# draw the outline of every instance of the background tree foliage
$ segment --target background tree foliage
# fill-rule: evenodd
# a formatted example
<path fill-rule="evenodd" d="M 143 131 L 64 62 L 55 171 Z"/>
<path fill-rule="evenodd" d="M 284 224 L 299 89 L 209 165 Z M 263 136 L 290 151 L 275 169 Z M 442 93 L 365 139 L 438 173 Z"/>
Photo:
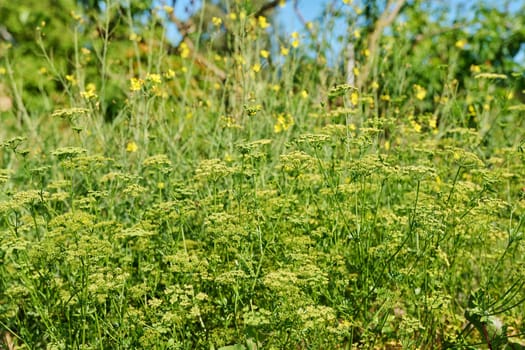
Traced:
<path fill-rule="evenodd" d="M 211 73 L 216 75 L 220 81 L 225 82 L 228 66 L 223 62 L 210 59 L 216 55 L 227 57 L 242 55 L 238 34 L 226 17 L 231 13 L 241 13 L 256 20 L 262 15 L 275 24 L 280 1 L 186 1 L 184 14 L 167 12 L 165 7 L 150 0 L 117 1 L 71 0 L 27 0 L 20 2 L 1 2 L 0 11 L 5 19 L 0 28 L 3 61 L 8 60 L 17 78 L 14 83 L 3 82 L 3 93 L 15 101 L 14 114 L 29 114 L 42 109 L 49 111 L 75 98 L 74 80 L 79 80 L 79 92 L 89 80 L 97 85 L 101 99 L 99 110 L 106 119 L 113 119 L 123 108 L 125 84 L 118 74 L 137 75 L 142 66 L 166 65 L 178 66 L 180 44 L 186 42 L 192 51 L 200 52 L 196 62 L 200 69 L 193 76 L 198 82 Z M 371 0 L 350 2 L 350 7 L 335 1 L 328 2 L 316 26 L 304 22 L 304 31 L 311 50 L 302 57 L 303 65 L 329 65 L 333 67 L 333 78 L 319 77 L 320 81 L 336 83 L 340 74 L 349 69 L 347 63 L 349 53 L 354 57 L 361 75 L 357 80 L 360 90 L 369 91 L 371 82 L 383 80 L 379 93 L 393 95 L 401 91 L 401 86 L 388 85 L 403 80 L 408 85 L 417 83 L 432 93 L 443 91 L 445 77 L 458 79 L 457 93 L 461 93 L 471 74 L 471 69 L 481 66 L 486 70 L 510 74 L 522 66 L 517 56 L 525 39 L 525 21 L 520 14 L 524 7 L 509 9 L 510 2 L 495 5 L 475 1 L 452 17 L 450 4 L 416 0 L 409 1 Z M 265 31 L 266 38 L 258 36 L 258 40 L 266 41 L 276 53 L 287 34 L 276 25 Z M 288 6 L 294 6 L 297 16 L 302 20 L 298 1 L 290 1 Z M 162 52 L 163 62 L 152 62 L 153 52 Z M 71 77 L 78 65 L 83 67 L 82 76 Z M 342 23 L 348 27 L 346 34 L 334 29 Z M 389 74 L 399 74 L 404 71 L 406 76 L 384 79 Z M 92 50 L 91 56 L 82 57 L 82 48 Z M 184 38 L 179 42 L 172 40 L 176 31 Z M 338 32 L 337 44 L 326 38 Z M 272 60 L 273 55 L 268 58 L 268 64 L 278 67 L 279 63 Z M 220 31 L 214 23 L 214 19 L 221 19 Z M 521 96 L 523 86 L 517 86 L 516 93 Z M 442 70 L 428 69 L 429 66 L 442 66 Z M 429 100 L 426 109 L 431 110 L 434 103 Z M 459 54 L 450 48 L 461 48 Z M 177 0 L 164 5 L 177 5 Z M 7 53 L 6 43 L 12 46 Z M 350 42 L 353 52 L 348 52 Z M 109 38 L 109 46 L 103 43 Z"/>

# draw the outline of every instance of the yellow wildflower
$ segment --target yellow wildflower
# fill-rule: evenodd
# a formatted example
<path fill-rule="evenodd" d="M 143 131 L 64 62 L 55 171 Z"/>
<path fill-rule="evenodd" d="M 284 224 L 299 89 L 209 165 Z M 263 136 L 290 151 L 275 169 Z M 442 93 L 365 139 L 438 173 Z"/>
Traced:
<path fill-rule="evenodd" d="M 130 153 L 134 153 L 137 152 L 138 148 L 137 144 L 133 141 L 131 141 L 127 143 L 126 147 L 126 151 Z"/>
<path fill-rule="evenodd" d="M 252 106 L 248 106 L 246 110 L 248 115 L 249 116 L 253 116 L 257 115 L 258 112 L 262 110 L 262 106 L 260 105 L 254 105 Z"/>
<path fill-rule="evenodd" d="M 261 50 L 260 53 L 261 57 L 266 58 L 268 58 L 270 54 L 269 51 L 265 50 Z"/>
<path fill-rule="evenodd" d="M 168 69 L 168 71 L 164 73 L 164 76 L 169 79 L 174 78 L 175 76 L 175 71 L 171 69 Z"/>
<path fill-rule="evenodd" d="M 475 107 L 472 104 L 468 106 L 468 112 L 469 116 L 475 116 L 477 115 Z"/>
<path fill-rule="evenodd" d="M 161 76 L 158 74 L 154 74 L 148 73 L 146 77 L 146 80 L 153 82 L 155 84 L 160 84 L 161 82 Z"/>
<path fill-rule="evenodd" d="M 470 71 L 473 73 L 478 73 L 482 70 L 481 69 L 479 65 L 474 65 L 474 64 L 470 66 Z"/>
<path fill-rule="evenodd" d="M 231 154 L 230 153 L 226 153 L 224 156 L 224 160 L 229 163 L 233 161 L 234 160 Z"/>
<path fill-rule="evenodd" d="M 212 23 L 216 26 L 218 27 L 219 26 L 222 24 L 222 19 L 218 17 L 213 17 L 212 19 Z"/>
<path fill-rule="evenodd" d="M 144 84 L 144 80 L 143 80 L 139 78 L 131 78 L 130 81 L 130 90 L 133 91 L 137 91 L 141 90 L 141 89 Z"/>
<path fill-rule="evenodd" d="M 66 75 L 65 78 L 68 81 L 73 85 L 76 85 L 77 83 L 77 82 L 76 78 L 72 75 Z"/>
<path fill-rule="evenodd" d="M 431 129 L 437 129 L 437 116 L 435 116 L 429 119 L 429 125 Z"/>
<path fill-rule="evenodd" d="M 84 91 L 80 93 L 81 97 L 82 97 L 88 100 L 91 99 L 96 98 L 97 96 L 96 92 L 96 88 L 95 84 L 91 83 L 90 83 L 88 84 L 87 85 L 85 91 Z"/>
<path fill-rule="evenodd" d="M 168 96 L 167 92 L 163 89 L 162 88 L 162 87 L 158 85 L 154 85 L 151 89 L 151 91 L 155 96 L 163 98 L 167 98 Z"/>
<path fill-rule="evenodd" d="M 438 174 L 435 178 L 435 182 L 438 188 L 440 188 L 442 184 L 442 181 L 439 175 Z"/>
<path fill-rule="evenodd" d="M 416 95 L 416 97 L 418 100 L 422 100 L 426 97 L 427 91 L 425 88 L 415 83 L 413 87 Z"/>
<path fill-rule="evenodd" d="M 466 40 L 462 39 L 461 39 L 457 41 L 456 40 L 455 46 L 460 49 L 464 49 L 464 47 L 465 47 L 467 43 Z"/>
<path fill-rule="evenodd" d="M 261 65 L 259 63 L 255 63 L 257 64 L 254 64 L 252 68 L 253 72 L 258 73 L 261 69 Z"/>
<path fill-rule="evenodd" d="M 282 8 L 284 8 L 286 4 L 286 0 L 280 0 L 279 2 L 279 6 Z"/>
<path fill-rule="evenodd" d="M 262 16 L 259 16 L 258 19 L 258 23 L 260 28 L 265 29 L 269 27 L 270 25 L 267 21 L 266 17 Z"/>
<path fill-rule="evenodd" d="M 308 98 L 309 95 L 307 91 L 306 90 L 302 90 L 301 93 L 301 97 L 305 99 Z"/>
<path fill-rule="evenodd" d="M 422 129 L 422 128 L 421 124 L 420 124 L 414 120 L 412 120 L 411 123 L 413 129 L 416 133 L 420 133 Z"/>
<path fill-rule="evenodd" d="M 188 46 L 185 42 L 182 42 L 179 46 L 179 51 L 182 58 L 186 58 L 189 57 L 190 53 L 190 50 Z"/>
<path fill-rule="evenodd" d="M 232 21 L 235 21 L 237 18 L 237 14 L 235 13 L 231 13 L 230 12 L 229 17 Z"/>
<path fill-rule="evenodd" d="M 282 113 L 278 115 L 277 116 L 277 120 L 275 124 L 274 125 L 274 132 L 276 133 L 280 133 L 289 129 L 294 123 L 292 116 L 288 113 L 286 114 Z"/>
<path fill-rule="evenodd" d="M 135 33 L 131 33 L 128 38 L 129 38 L 130 42 L 131 41 L 139 42 L 142 38 Z"/>
<path fill-rule="evenodd" d="M 282 56 L 287 56 L 289 53 L 289 48 L 287 48 L 283 46 L 282 45 L 280 51 Z"/>
<path fill-rule="evenodd" d="M 291 35 L 292 39 L 293 39 L 291 44 L 292 46 L 292 47 L 296 48 L 298 47 L 300 42 L 299 40 L 299 36 L 298 32 L 294 31 Z"/>
<path fill-rule="evenodd" d="M 359 97 L 358 93 L 354 91 L 354 92 L 351 93 L 350 99 L 353 106 L 356 106 L 357 105 L 359 101 Z"/>

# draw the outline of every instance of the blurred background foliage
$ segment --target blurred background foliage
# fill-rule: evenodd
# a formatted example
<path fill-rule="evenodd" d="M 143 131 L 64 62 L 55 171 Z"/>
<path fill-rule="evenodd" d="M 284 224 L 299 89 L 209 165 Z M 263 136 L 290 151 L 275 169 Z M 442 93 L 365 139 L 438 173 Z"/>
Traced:
<path fill-rule="evenodd" d="M 250 39 L 245 26 L 243 35 L 232 25 L 231 14 L 238 14 L 257 21 L 262 15 L 271 26 L 257 34 L 257 39 L 276 53 L 287 34 L 277 22 L 277 11 L 286 1 L 255 0 L 251 1 L 185 1 L 184 14 L 172 12 L 172 8 L 181 8 L 177 0 L 162 3 L 149 0 L 113 1 L 77 0 L 4 1 L 0 5 L 3 21 L 0 25 L 0 53 L 2 69 L 0 94 L 12 104 L 3 108 L 3 113 L 16 116 L 19 121 L 36 113 L 49 112 L 62 105 L 73 105 L 88 82 L 96 84 L 100 101 L 96 108 L 105 120 L 112 120 L 123 110 L 126 98 L 127 78 L 167 67 L 181 68 L 181 44 L 187 43 L 197 64 L 190 78 L 198 82 L 209 79 L 210 72 L 222 83 L 232 75 L 225 61 L 212 58 L 243 56 L 241 40 Z M 521 14 L 524 7 L 512 2 L 502 3 L 470 2 L 459 12 L 453 13 L 449 2 L 422 1 L 363 0 L 359 1 L 328 1 L 318 23 L 307 23 L 302 19 L 298 1 L 289 1 L 288 6 L 294 6 L 296 15 L 304 22 L 304 41 L 310 45 L 297 60 L 306 67 L 327 67 L 328 77 L 317 79 L 317 83 L 336 84 L 348 76 L 348 55 L 354 57 L 361 75 L 356 83 L 363 94 L 373 91 L 403 100 L 403 91 L 416 83 L 429 93 L 419 107 L 421 112 L 439 110 L 439 95 L 444 96 L 444 91 L 458 95 L 465 94 L 475 72 L 493 72 L 516 76 L 514 89 L 517 97 L 522 98 L 524 85 L 521 76 L 523 55 L 522 46 L 525 39 L 525 19 Z M 278 70 L 280 61 L 269 56 L 267 62 L 273 72 Z M 476 122 L 471 120 L 464 122 L 474 127 Z M 508 89 L 504 80 L 499 85 Z M 341 23 L 348 29 L 342 32 Z M 446 87 L 452 81 L 458 84 Z M 348 53 L 349 42 L 353 51 Z M 298 77 L 296 84 L 303 84 Z M 176 97 L 177 91 L 169 91 Z"/>

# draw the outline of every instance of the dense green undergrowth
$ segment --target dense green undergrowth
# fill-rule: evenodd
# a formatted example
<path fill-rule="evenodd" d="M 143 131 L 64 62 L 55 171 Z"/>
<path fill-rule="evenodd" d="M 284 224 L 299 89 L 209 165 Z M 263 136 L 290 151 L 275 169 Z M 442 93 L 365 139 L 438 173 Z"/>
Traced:
<path fill-rule="evenodd" d="M 342 74 L 296 48 L 297 33 L 279 47 L 279 65 L 269 64 L 264 40 L 250 40 L 245 35 L 262 35 L 265 24 L 260 18 L 253 23 L 239 15 L 226 17 L 235 23 L 237 45 L 231 57 L 215 57 L 210 48 L 208 60 L 222 63 L 228 76 L 224 82 L 200 71 L 194 56 L 182 47 L 176 57 L 161 56 L 162 48 L 151 44 L 146 58 L 132 54 L 121 62 L 105 62 L 101 47 L 78 49 L 77 68 L 70 76 L 53 70 L 53 61 L 40 58 L 48 67 L 41 81 L 62 81 L 65 87 L 60 99 L 44 94 L 32 97 L 42 109 L 14 109 L 0 114 L 0 223 L 0 328 L 7 343 L 17 349 L 195 349 L 508 348 L 523 349 L 525 262 L 524 230 L 525 184 L 523 106 L 513 94 L 522 76 L 491 72 L 490 66 L 474 66 L 461 83 L 453 77 L 457 55 L 435 68 L 442 85 L 418 84 L 401 59 L 404 48 L 389 50 L 393 37 L 385 36 L 383 46 L 389 61 L 376 61 L 376 80 L 358 89 L 345 84 Z M 124 95 L 118 111 L 108 120 L 101 91 L 107 78 L 88 80 L 91 54 L 107 76 L 116 75 Z M 20 94 L 16 66 L 7 57 L 2 77 L 12 88 L 13 100 Z M 136 38 L 130 38 L 130 49 L 138 48 Z"/>

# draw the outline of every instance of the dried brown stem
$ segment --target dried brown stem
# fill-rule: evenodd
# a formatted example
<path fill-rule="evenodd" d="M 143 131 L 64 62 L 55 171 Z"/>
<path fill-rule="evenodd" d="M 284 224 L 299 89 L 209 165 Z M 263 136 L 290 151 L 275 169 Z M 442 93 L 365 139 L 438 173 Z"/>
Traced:
<path fill-rule="evenodd" d="M 279 5 L 280 1 L 281 0 L 274 0 L 263 5 L 254 15 L 255 18 L 262 16 L 268 11 L 273 9 Z"/>
<path fill-rule="evenodd" d="M 227 76 L 226 73 L 212 62 L 211 62 L 196 50 L 193 41 L 189 38 L 189 34 L 193 33 L 195 30 L 195 26 L 191 20 L 186 21 L 188 22 L 183 22 L 176 17 L 174 13 L 170 13 L 170 19 L 176 26 L 179 32 L 182 36 L 182 42 L 186 44 L 192 55 L 193 59 L 197 64 L 199 66 L 211 72 L 222 81 L 225 81 Z"/>
<path fill-rule="evenodd" d="M 379 42 L 384 29 L 392 24 L 400 12 L 406 0 L 396 0 L 398 1 L 389 0 L 385 9 L 385 10 L 375 24 L 375 29 L 369 37 L 368 42 L 369 57 L 360 74 L 357 82 L 358 88 L 361 88 L 367 80 L 371 69 L 377 55 L 377 52 L 379 48 Z"/>

